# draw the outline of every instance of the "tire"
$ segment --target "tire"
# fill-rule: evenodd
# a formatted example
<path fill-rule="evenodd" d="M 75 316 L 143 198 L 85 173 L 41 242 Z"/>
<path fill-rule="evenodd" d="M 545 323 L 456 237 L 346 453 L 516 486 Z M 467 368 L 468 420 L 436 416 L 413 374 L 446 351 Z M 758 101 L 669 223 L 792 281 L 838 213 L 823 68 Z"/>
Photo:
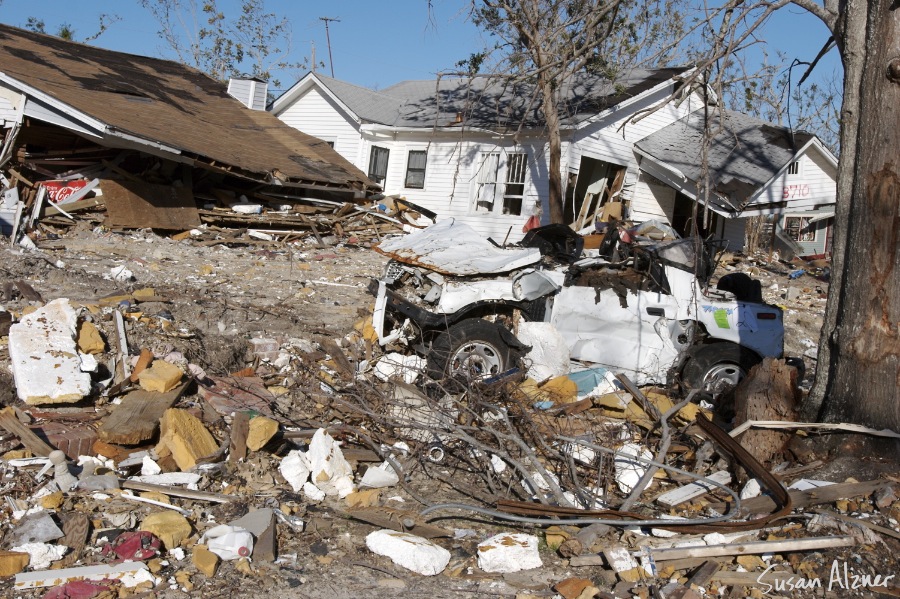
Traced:
<path fill-rule="evenodd" d="M 434 381 L 449 378 L 468 382 L 480 380 L 499 374 L 510 368 L 515 358 L 515 351 L 503 340 L 499 325 L 477 318 L 462 320 L 436 337 L 432 344 L 431 350 L 426 357 L 428 374 Z"/>
<path fill-rule="evenodd" d="M 692 352 L 691 356 L 682 371 L 682 382 L 687 391 L 697 389 L 717 399 L 732 391 L 747 375 L 752 367 L 761 361 L 760 357 L 752 351 L 732 343 L 722 342 L 702 346 Z"/>

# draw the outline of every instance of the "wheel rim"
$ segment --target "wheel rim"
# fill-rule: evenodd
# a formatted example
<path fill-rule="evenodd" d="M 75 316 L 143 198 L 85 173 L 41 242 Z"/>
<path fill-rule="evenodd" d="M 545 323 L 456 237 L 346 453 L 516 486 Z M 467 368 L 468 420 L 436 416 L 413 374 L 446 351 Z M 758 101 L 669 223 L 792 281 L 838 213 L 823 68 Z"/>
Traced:
<path fill-rule="evenodd" d="M 702 387 L 703 391 L 719 396 L 736 387 L 741 380 L 745 377 L 745 372 L 739 365 L 725 363 L 715 365 L 708 371 L 704 377 Z"/>
<path fill-rule="evenodd" d="M 484 342 L 471 342 L 460 346 L 450 359 L 448 368 L 450 376 L 462 376 L 471 380 L 483 379 L 500 373 L 502 369 L 502 358 L 496 347 Z"/>

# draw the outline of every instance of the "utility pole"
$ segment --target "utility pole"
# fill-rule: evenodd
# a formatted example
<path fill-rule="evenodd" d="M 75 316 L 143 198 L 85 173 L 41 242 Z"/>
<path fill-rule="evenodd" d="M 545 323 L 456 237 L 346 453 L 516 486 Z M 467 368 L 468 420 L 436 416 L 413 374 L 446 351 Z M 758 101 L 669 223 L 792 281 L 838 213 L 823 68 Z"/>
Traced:
<path fill-rule="evenodd" d="M 311 39 L 311 69 L 314 74 L 316 71 L 316 50 L 315 41 Z"/>
<path fill-rule="evenodd" d="M 320 20 L 324 21 L 326 30 L 326 38 L 328 47 L 329 61 L 331 72 L 331 77 L 334 78 L 334 73 L 332 55 L 330 40 L 329 27 L 329 22 L 340 22 L 340 19 L 324 17 L 319 17 Z"/>

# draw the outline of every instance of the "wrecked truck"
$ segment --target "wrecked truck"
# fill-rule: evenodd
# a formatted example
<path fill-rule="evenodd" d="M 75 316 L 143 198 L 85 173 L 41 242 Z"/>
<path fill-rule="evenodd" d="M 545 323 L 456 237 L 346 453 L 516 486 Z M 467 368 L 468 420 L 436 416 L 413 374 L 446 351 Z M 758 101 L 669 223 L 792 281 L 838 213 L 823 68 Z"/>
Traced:
<path fill-rule="evenodd" d="M 709 285 L 719 244 L 688 237 L 655 243 L 625 243 L 618 239 L 618 229 L 611 226 L 598 251 L 582 251 L 582 238 L 561 224 L 533 229 L 518 246 L 502 247 L 462 223 L 449 219 L 407 236 L 382 242 L 375 250 L 391 258 L 382 276 L 369 285 L 376 300 L 372 321 L 381 345 L 406 345 L 426 358 L 428 375 L 434 379 L 452 378 L 481 379 L 496 376 L 516 367 L 529 350 L 515 335 L 522 321 L 547 322 L 562 336 L 571 359 L 623 373 L 638 384 L 680 385 L 686 389 L 698 389 L 717 397 L 735 386 L 762 357 L 782 357 L 784 332 L 782 309 L 762 302 L 759 283 L 740 273 L 724 276 L 714 290 Z"/>

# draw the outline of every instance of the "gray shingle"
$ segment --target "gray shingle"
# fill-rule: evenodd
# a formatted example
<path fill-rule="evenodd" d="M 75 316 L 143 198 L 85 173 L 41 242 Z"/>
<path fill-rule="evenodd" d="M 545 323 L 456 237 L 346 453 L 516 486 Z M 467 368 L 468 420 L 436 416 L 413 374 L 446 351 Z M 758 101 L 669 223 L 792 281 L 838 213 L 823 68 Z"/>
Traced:
<path fill-rule="evenodd" d="M 525 127 L 541 127 L 544 122 L 535 86 L 529 83 L 512 84 L 492 76 L 456 77 L 443 77 L 438 80 L 414 80 L 401 82 L 379 91 L 374 91 L 316 74 L 323 84 L 365 122 L 398 127 L 452 127 L 460 114 L 467 126 L 503 131 L 517 128 L 524 122 Z M 559 108 L 563 125 L 575 125 L 628 98 L 633 97 L 687 70 L 683 67 L 651 70 L 637 69 L 621 74 L 614 82 L 595 75 L 582 74 L 566 86 L 565 103 Z"/>
<path fill-rule="evenodd" d="M 731 208 L 737 211 L 743 208 L 748 199 L 793 159 L 797 151 L 814 137 L 805 131 L 795 132 L 792 139 L 790 130 L 737 112 L 724 111 L 724 115 L 712 111 L 710 118 L 710 131 L 715 132 L 709 151 L 709 165 L 711 180 L 716 191 L 727 196 Z M 698 182 L 702 177 L 700 150 L 704 131 L 702 111 L 697 111 L 637 142 L 636 147 L 661 162 L 676 168 L 693 182 Z"/>

